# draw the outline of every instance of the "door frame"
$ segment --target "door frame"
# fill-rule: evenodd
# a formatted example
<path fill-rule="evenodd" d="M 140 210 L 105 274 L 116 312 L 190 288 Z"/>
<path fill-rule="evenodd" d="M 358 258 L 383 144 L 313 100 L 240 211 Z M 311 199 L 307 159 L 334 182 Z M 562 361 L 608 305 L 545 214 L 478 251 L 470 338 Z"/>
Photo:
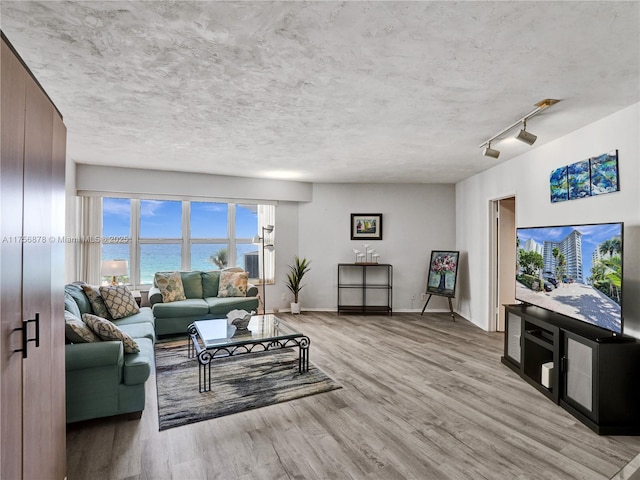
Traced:
<path fill-rule="evenodd" d="M 513 236 L 508 239 L 512 244 L 516 244 L 516 235 L 517 199 L 516 194 L 512 193 L 491 199 L 489 204 L 489 312 L 488 331 L 498 331 L 502 332 L 506 329 L 504 325 L 505 319 L 501 317 L 502 305 L 506 303 L 514 303 L 514 296 L 501 294 L 501 286 L 505 285 L 515 296 L 515 275 L 505 277 L 501 272 L 501 257 L 513 262 L 514 257 L 504 257 L 504 255 L 514 255 L 515 251 L 511 253 L 509 249 L 501 248 L 501 223 L 500 212 L 507 213 L 501 207 L 501 202 L 513 202 L 513 213 L 506 222 L 502 219 L 504 223 L 513 225 Z"/>

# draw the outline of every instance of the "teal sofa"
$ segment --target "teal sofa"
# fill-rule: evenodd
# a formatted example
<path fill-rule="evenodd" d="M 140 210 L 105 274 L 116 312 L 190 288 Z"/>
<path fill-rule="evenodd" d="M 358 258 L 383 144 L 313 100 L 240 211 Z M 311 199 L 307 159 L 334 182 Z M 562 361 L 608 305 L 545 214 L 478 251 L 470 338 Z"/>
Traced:
<path fill-rule="evenodd" d="M 149 377 L 154 364 L 154 347 L 155 337 L 153 313 L 149 307 L 142 307 L 139 313 L 113 321 L 119 328 L 133 338 L 140 348 L 140 353 L 125 353 L 122 341 L 104 341 L 89 343 L 74 343 L 65 345 L 66 369 L 66 419 L 68 423 L 109 416 L 127 414 L 139 418 L 145 406 L 145 383 Z M 80 318 L 83 313 L 94 313 L 89 300 L 79 283 L 65 285 L 65 309 Z"/>
<path fill-rule="evenodd" d="M 224 318 L 231 310 L 238 309 L 249 311 L 258 311 L 258 288 L 249 283 L 245 297 L 218 297 L 220 271 L 190 271 L 180 273 L 186 299 L 167 303 L 163 303 L 163 296 L 154 279 L 154 285 L 149 291 L 149 301 L 152 306 L 156 335 L 160 336 L 180 334 L 186 334 L 188 326 L 196 320 L 215 318 Z"/>

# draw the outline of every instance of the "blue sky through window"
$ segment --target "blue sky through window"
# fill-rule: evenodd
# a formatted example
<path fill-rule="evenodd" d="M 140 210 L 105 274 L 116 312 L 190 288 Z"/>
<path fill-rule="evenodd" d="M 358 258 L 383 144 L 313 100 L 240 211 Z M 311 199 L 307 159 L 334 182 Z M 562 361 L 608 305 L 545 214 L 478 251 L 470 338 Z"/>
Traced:
<path fill-rule="evenodd" d="M 182 238 L 182 201 L 140 200 L 140 238 Z"/>
<path fill-rule="evenodd" d="M 122 236 L 129 237 L 130 233 L 130 216 L 131 208 L 129 199 L 113 198 L 103 198 L 103 236 Z"/>

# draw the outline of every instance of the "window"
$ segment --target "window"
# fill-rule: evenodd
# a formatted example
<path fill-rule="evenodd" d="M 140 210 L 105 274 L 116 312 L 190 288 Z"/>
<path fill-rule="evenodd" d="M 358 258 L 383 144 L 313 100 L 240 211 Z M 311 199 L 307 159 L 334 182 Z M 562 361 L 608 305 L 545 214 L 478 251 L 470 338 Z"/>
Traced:
<path fill-rule="evenodd" d="M 260 277 L 258 262 L 259 254 L 259 249 L 257 245 L 253 244 L 253 240 L 258 234 L 258 205 L 251 205 L 240 204 L 236 206 L 235 228 L 236 246 L 235 256 L 236 260 L 235 265 L 242 268 L 249 273 L 249 277 L 256 278 Z"/>
<path fill-rule="evenodd" d="M 152 284 L 155 272 L 166 271 L 180 270 L 182 265 L 182 201 L 148 200 L 139 200 L 139 206 L 140 230 L 139 239 L 139 284 Z"/>
<path fill-rule="evenodd" d="M 131 199 L 109 198 L 103 199 L 102 248 L 101 256 L 103 260 L 114 260 L 121 259 L 126 260 L 131 268 L 130 253 L 131 205 Z M 117 277 L 116 280 L 123 283 L 130 283 L 131 269 L 128 275 Z M 100 281 L 110 281 L 112 277 L 102 277 Z"/>
<path fill-rule="evenodd" d="M 105 239 L 102 248 L 102 259 L 126 259 L 129 263 L 129 277 L 121 277 L 119 281 L 137 286 L 153 284 L 154 272 L 180 270 L 215 270 L 235 266 L 245 269 L 254 281 L 260 277 L 260 249 L 253 242 L 259 231 L 260 219 L 268 212 L 272 223 L 274 209 L 272 205 L 263 205 L 171 200 L 128 199 L 104 197 L 102 201 L 102 234 Z M 267 271 L 269 280 L 273 280 L 273 271 L 271 266 Z M 269 256 L 268 265 L 273 265 L 273 260 Z"/>

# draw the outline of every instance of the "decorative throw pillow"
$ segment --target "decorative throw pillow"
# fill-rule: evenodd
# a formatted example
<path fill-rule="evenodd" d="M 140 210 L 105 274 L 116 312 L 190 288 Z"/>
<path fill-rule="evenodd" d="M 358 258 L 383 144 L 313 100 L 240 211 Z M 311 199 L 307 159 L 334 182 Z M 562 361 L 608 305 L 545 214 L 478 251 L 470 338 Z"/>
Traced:
<path fill-rule="evenodd" d="M 155 274 L 154 280 L 160 291 L 163 298 L 163 302 L 167 303 L 186 299 L 182 280 L 180 272 L 159 272 Z"/>
<path fill-rule="evenodd" d="M 89 299 L 93 312 L 98 316 L 111 320 L 112 317 L 108 310 L 100 293 L 98 288 L 90 285 L 84 284 L 82 288 L 84 292 Z"/>
<path fill-rule="evenodd" d="M 81 313 L 79 308 L 74 298 L 65 290 L 65 298 L 64 305 L 65 311 L 71 312 L 76 318 L 81 319 Z"/>
<path fill-rule="evenodd" d="M 203 298 L 213 297 L 217 297 L 219 288 L 220 271 L 202 271 L 201 274 L 203 290 Z"/>
<path fill-rule="evenodd" d="M 99 342 L 100 338 L 79 318 L 72 313 L 65 310 L 65 335 L 67 340 L 72 343 L 86 343 Z"/>
<path fill-rule="evenodd" d="M 140 352 L 138 344 L 127 334 L 110 321 L 95 315 L 84 313 L 82 319 L 97 336 L 104 340 L 119 340 L 123 342 L 125 353 L 136 353 Z"/>
<path fill-rule="evenodd" d="M 134 314 L 139 313 L 140 309 L 132 294 L 126 286 L 120 285 L 114 286 L 100 286 L 99 291 L 109 312 L 113 319 L 120 319 Z"/>
<path fill-rule="evenodd" d="M 218 297 L 246 297 L 248 278 L 248 272 L 239 272 L 221 271 L 220 277 Z"/>

